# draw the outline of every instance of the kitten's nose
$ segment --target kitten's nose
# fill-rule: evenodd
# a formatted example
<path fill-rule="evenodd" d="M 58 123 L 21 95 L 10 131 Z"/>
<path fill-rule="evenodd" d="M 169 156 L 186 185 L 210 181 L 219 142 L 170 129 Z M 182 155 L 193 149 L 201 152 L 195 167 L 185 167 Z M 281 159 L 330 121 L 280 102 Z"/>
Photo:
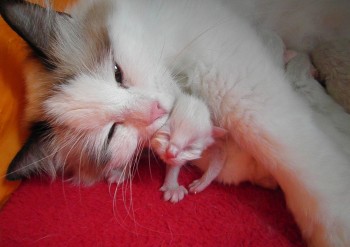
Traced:
<path fill-rule="evenodd" d="M 165 153 L 165 158 L 168 160 L 175 158 L 176 158 L 177 154 L 178 154 L 179 150 L 175 145 L 170 144 Z"/>
<path fill-rule="evenodd" d="M 151 114 L 150 118 L 151 122 L 152 122 L 161 117 L 167 113 L 166 110 L 165 110 L 160 106 L 159 102 L 156 101 L 152 103 L 151 108 Z"/>

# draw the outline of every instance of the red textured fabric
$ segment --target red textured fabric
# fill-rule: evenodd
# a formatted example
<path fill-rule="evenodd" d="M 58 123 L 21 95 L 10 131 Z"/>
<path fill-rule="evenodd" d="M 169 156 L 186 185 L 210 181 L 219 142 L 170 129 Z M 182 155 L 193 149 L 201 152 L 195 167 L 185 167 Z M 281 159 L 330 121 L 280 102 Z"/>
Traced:
<path fill-rule="evenodd" d="M 164 165 L 153 160 L 150 168 L 145 158 L 141 163 L 132 183 L 132 189 L 125 184 L 119 187 L 116 193 L 116 185 L 109 186 L 103 182 L 91 187 L 79 187 L 63 182 L 59 179 L 52 183 L 44 179 L 38 178 L 23 182 L 21 186 L 14 194 L 0 213 L 0 245 L 9 247 L 14 246 L 140 246 L 242 246 L 277 247 L 306 246 L 301 239 L 300 233 L 285 205 L 282 191 L 272 191 L 246 184 L 237 187 L 233 186 L 225 186 L 214 183 L 201 193 L 187 196 L 183 201 L 177 204 L 162 201 L 162 193 L 158 190 L 161 185 L 165 170 Z M 183 169 L 179 180 L 186 185 L 201 174 L 194 168 L 190 167 Z"/>

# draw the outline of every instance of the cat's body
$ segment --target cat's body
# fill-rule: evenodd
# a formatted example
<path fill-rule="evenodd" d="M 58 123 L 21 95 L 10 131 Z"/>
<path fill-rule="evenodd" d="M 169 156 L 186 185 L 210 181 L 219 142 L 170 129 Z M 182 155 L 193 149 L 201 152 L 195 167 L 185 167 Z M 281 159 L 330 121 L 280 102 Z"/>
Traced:
<path fill-rule="evenodd" d="M 286 64 L 286 73 L 294 89 L 303 96 L 304 100 L 317 112 L 318 112 L 327 118 L 335 128 L 329 128 L 329 124 L 324 124 L 321 117 L 319 125 L 329 137 L 339 144 L 341 149 L 342 149 L 350 156 L 350 115 L 326 93 L 325 89 L 321 85 L 310 73 L 310 69 L 312 66 L 309 56 L 303 53 L 299 53 Z"/>
<path fill-rule="evenodd" d="M 220 151 L 221 154 L 225 156 L 219 169 L 214 169 L 216 173 L 210 171 L 211 169 L 212 160 L 217 160 L 216 154 L 213 150 L 209 150 L 203 153 L 203 157 L 201 159 L 192 161 L 192 163 L 206 173 L 216 174 L 216 180 L 221 183 L 238 185 L 243 182 L 250 182 L 266 188 L 273 189 L 277 187 L 277 183 L 270 173 L 265 167 L 260 165 L 251 154 L 243 149 L 230 137 L 225 139 L 225 141 L 221 140 L 217 146 L 215 151 Z M 283 55 L 285 51 L 285 46 L 280 37 L 275 33 L 268 30 L 261 29 L 258 33 L 260 38 L 276 66 L 283 68 L 284 64 Z M 205 175 L 197 181 L 203 180 L 207 180 Z M 215 115 L 215 112 L 211 113 Z"/>
<path fill-rule="evenodd" d="M 289 0 L 285 1 L 273 0 L 248 0 L 244 1 L 236 0 L 220 0 L 224 3 L 252 23 L 260 28 L 265 28 L 274 31 L 280 35 L 285 43 L 288 49 L 294 49 L 300 51 L 308 52 L 317 46 L 320 41 L 327 41 L 344 38 L 350 39 L 350 26 L 347 24 L 350 23 L 350 2 L 347 0 Z"/>
<path fill-rule="evenodd" d="M 288 205 L 308 242 L 314 246 L 348 246 L 350 242 L 350 163 L 346 154 L 335 141 L 330 140 L 315 121 L 315 117 L 332 129 L 330 122 L 321 115 L 312 112 L 311 107 L 298 96 L 284 76 L 283 69 L 278 67 L 252 27 L 240 17 L 215 1 L 159 0 L 150 1 L 136 0 L 113 0 L 80 2 L 69 15 L 46 12 L 37 7 L 33 8 L 19 1 L 1 1 L 0 12 L 10 24 L 30 45 L 43 66 L 33 65 L 28 75 L 29 95 L 27 114 L 29 120 L 34 126 L 31 136 L 10 165 L 8 177 L 14 179 L 42 170 L 47 170 L 54 176 L 57 169 L 69 174 L 77 181 L 92 183 L 109 175 L 111 171 L 130 166 L 137 152 L 164 123 L 175 102 L 174 96 L 180 91 L 171 73 L 181 73 L 188 77 L 186 88 L 205 101 L 211 111 L 213 123 L 228 130 L 233 142 L 250 155 L 273 176 L 284 191 Z M 288 27 L 290 33 L 285 37 L 293 37 L 293 28 Z M 311 34 L 310 40 L 319 38 L 315 34 Z M 342 33 L 348 34 L 345 26 Z M 28 18 L 36 21 L 28 23 Z M 279 17 L 273 20 L 278 23 Z"/>
<path fill-rule="evenodd" d="M 284 75 L 283 69 L 276 68 L 274 61 L 270 60 L 267 50 L 260 41 L 253 29 L 238 19 L 227 21 L 228 17 L 220 10 L 221 16 L 225 21 L 217 21 L 212 25 L 206 23 L 202 25 L 209 27 L 220 24 L 219 27 L 199 32 L 200 37 L 188 45 L 177 58 L 177 70 L 188 75 L 191 91 L 206 102 L 213 114 L 213 123 L 228 130 L 235 143 L 251 155 L 272 174 L 285 193 L 288 204 L 301 228 L 304 235 L 314 246 L 346 246 L 349 242 L 348 235 L 350 228 L 350 221 L 347 207 L 338 201 L 345 200 L 345 205 L 350 202 L 350 193 L 348 189 L 350 185 L 350 163 L 348 158 L 337 143 L 330 141 L 327 135 L 319 128 L 314 116 L 325 123 L 330 122 L 311 110 L 293 90 Z M 211 11 L 205 14 L 207 20 L 216 15 L 215 11 Z M 188 24 L 185 32 L 194 33 Z M 187 65 L 184 72 L 183 64 Z M 317 145 L 322 141 L 322 146 Z M 199 17 L 196 12 L 194 16 Z"/>

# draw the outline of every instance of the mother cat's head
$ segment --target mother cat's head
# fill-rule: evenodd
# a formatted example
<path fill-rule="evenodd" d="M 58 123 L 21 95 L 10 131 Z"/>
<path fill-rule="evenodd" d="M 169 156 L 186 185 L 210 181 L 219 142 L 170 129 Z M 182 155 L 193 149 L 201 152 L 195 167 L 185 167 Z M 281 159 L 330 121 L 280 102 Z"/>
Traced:
<path fill-rule="evenodd" d="M 147 44 L 146 39 L 138 40 L 145 35 L 135 24 L 133 31 L 128 21 L 116 16 L 118 7 L 108 1 L 85 2 L 75 7 L 70 14 L 56 12 L 20 0 L 12 1 L 3 0 L 0 4 L 1 15 L 12 28 L 26 41 L 33 51 L 27 70 L 27 87 L 28 103 L 26 109 L 26 118 L 31 127 L 31 133 L 26 142 L 9 167 L 7 179 L 18 179 L 42 171 L 48 172 L 51 176 L 55 176 L 57 171 L 63 172 L 78 182 L 90 184 L 107 176 L 111 169 L 130 165 L 136 153 L 157 129 L 165 122 L 174 102 L 174 93 L 177 89 L 169 72 L 159 62 L 161 52 L 153 49 L 157 44 Z"/>

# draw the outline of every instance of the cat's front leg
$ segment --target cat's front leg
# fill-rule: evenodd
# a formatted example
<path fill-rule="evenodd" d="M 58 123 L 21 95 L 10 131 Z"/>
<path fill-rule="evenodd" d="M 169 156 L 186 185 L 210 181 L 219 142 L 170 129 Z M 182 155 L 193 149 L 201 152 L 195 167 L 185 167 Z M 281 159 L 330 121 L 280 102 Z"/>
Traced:
<path fill-rule="evenodd" d="M 312 64 L 308 54 L 298 53 L 286 64 L 286 72 L 287 78 L 292 85 L 295 91 L 299 93 L 304 96 L 307 101 L 313 108 L 322 113 L 329 115 L 340 112 L 345 113 L 345 110 L 331 98 L 317 80 L 316 81 L 309 71 L 312 70 Z"/>
<path fill-rule="evenodd" d="M 200 179 L 194 180 L 189 186 L 189 191 L 194 194 L 198 193 L 202 191 L 210 185 L 213 180 L 217 178 L 223 167 L 226 159 L 226 153 L 223 149 L 222 146 L 215 144 L 217 145 L 212 146 L 208 152 L 210 153 L 209 158 L 210 159 L 208 168 L 207 169 Z"/>
<path fill-rule="evenodd" d="M 127 174 L 125 169 L 119 168 L 115 168 L 108 172 L 106 178 L 109 184 L 116 183 L 116 184 L 120 184 L 124 182 L 128 177 L 128 174 Z"/>
<path fill-rule="evenodd" d="M 164 201 L 169 201 L 173 203 L 176 203 L 182 200 L 188 193 L 187 189 L 183 186 L 179 185 L 177 180 L 178 178 L 179 172 L 182 166 L 176 166 L 166 164 L 166 174 L 163 186 L 160 189 L 160 191 L 164 192 L 163 197 Z"/>
<path fill-rule="evenodd" d="M 305 54 L 300 53 L 290 60 L 286 66 L 286 74 L 295 91 L 297 91 L 308 103 L 312 108 L 324 115 L 332 121 L 337 129 L 344 134 L 350 135 L 350 115 L 338 104 L 328 95 L 323 87 L 310 75 L 309 70 L 312 65 L 309 56 Z M 345 146 L 349 146 L 349 142 L 342 145 Z M 345 137 L 348 139 L 350 137 Z"/>

